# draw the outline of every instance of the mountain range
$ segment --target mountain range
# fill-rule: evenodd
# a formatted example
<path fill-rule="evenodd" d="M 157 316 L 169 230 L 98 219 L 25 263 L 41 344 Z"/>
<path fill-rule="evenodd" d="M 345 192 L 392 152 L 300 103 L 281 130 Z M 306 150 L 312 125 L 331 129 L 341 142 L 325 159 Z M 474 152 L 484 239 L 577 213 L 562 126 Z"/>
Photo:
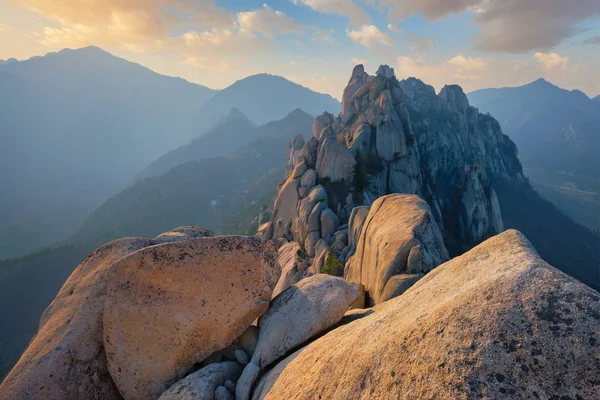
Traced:
<path fill-rule="evenodd" d="M 286 169 L 286 160 L 295 150 L 287 145 L 298 133 L 310 139 L 314 116 L 328 110 L 336 115 L 342 106 L 333 98 L 313 92 L 280 77 L 264 74 L 246 78 L 218 92 L 179 79 L 162 76 L 95 48 L 59 52 L 21 62 L 0 63 L 0 92 L 0 103 L 9 105 L 0 110 L 9 127 L 4 155 L 0 180 L 10 195 L 0 200 L 0 238 L 6 238 L 0 248 L 0 258 L 37 249 L 26 256 L 0 261 L 0 317 L 3 321 L 0 338 L 0 370 L 10 368 L 37 328 L 38 318 L 78 262 L 100 244 L 124 236 L 153 237 L 178 225 L 198 225 L 223 233 L 241 233 L 239 219 L 253 219 L 262 204 L 269 204 Z M 490 235 L 499 206 L 506 227 L 521 229 L 546 260 L 592 286 L 598 277 L 589 268 L 598 262 L 597 235 L 570 220 L 538 195 L 527 182 L 494 180 L 505 172 L 494 171 L 488 180 L 476 178 L 480 167 L 476 148 L 468 153 L 452 142 L 452 161 L 435 147 L 446 138 L 431 136 L 432 125 L 468 137 L 474 133 L 463 127 L 482 132 L 488 127 L 499 145 L 488 144 L 491 168 L 507 168 L 517 176 L 521 169 L 513 143 L 505 139 L 493 117 L 475 114 L 459 88 L 451 86 L 438 95 L 420 81 L 409 79 L 398 84 L 411 100 L 397 112 L 406 127 L 409 116 L 416 132 L 405 137 L 404 145 L 391 139 L 385 147 L 418 148 L 422 158 L 417 169 L 398 150 L 379 160 L 357 158 L 364 168 L 365 179 L 378 175 L 370 190 L 380 196 L 397 187 L 429 177 L 434 167 L 438 169 L 436 180 L 424 185 L 421 194 L 444 211 L 433 211 L 446 231 L 447 248 L 456 255 Z M 503 105 L 499 112 L 511 127 L 523 126 L 514 121 L 524 118 L 497 89 L 470 94 L 482 108 Z M 544 81 L 536 81 L 526 88 L 550 95 L 569 93 L 569 100 L 559 100 L 557 104 L 571 103 L 575 116 L 590 115 L 582 92 L 557 91 Z M 340 137 L 372 148 L 372 138 L 340 130 Z M 539 116 L 535 96 L 520 94 L 523 107 L 533 103 L 531 116 Z M 323 182 L 332 197 L 340 201 L 339 187 L 324 178 Z M 475 207 L 459 205 L 469 196 L 486 198 Z M 462 213 L 474 213 L 466 227 L 453 219 Z M 29 120 L 27 112 L 40 113 L 41 119 Z M 170 92 L 168 99 L 159 94 L 168 90 L 154 81 L 163 82 Z M 581 151 L 580 146 L 569 144 L 564 151 Z M 53 105 L 52 91 L 59 93 L 61 101 Z M 53 83 L 53 68 L 63 71 Z M 459 184 L 466 188 L 462 196 L 454 187 Z M 511 136 L 532 132 L 516 129 Z M 395 85 L 397 81 L 387 77 L 386 84 Z M 45 72 L 36 72 L 40 62 Z M 356 175 L 351 166 L 345 173 Z M 442 103 L 442 112 L 434 111 Z"/>
<path fill-rule="evenodd" d="M 199 138 L 178 150 L 182 156 L 182 162 L 160 174 L 140 179 L 108 199 L 89 215 L 73 235 L 57 244 L 21 257 L 0 261 L 0 318 L 4 321 L 0 330 L 0 371 L 6 371 L 16 360 L 38 325 L 39 316 L 77 264 L 98 245 L 120 237 L 141 236 L 155 236 L 175 225 L 201 225 L 229 234 L 239 233 L 235 231 L 223 231 L 228 220 L 274 192 L 278 182 L 284 174 L 287 144 L 295 134 L 309 135 L 314 117 L 300 110 L 295 110 L 283 119 L 259 126 L 254 125 L 239 111 L 230 112 L 213 130 L 239 142 L 239 147 L 219 157 L 203 158 L 213 141 Z M 244 126 L 248 128 L 248 137 L 243 136 L 244 130 L 235 130 Z M 234 140 L 229 146 L 237 146 Z M 228 129 L 232 129 L 235 134 L 230 134 Z M 253 137 L 250 143 L 243 143 Z"/>
<path fill-rule="evenodd" d="M 0 140 L 0 183 L 5 194 L 0 200 L 0 259 L 17 256 L 68 237 L 97 206 L 132 182 L 138 173 L 169 151 L 184 145 L 208 131 L 235 107 L 246 114 L 250 124 L 261 124 L 282 118 L 302 104 L 308 112 L 326 109 L 336 112 L 340 107 L 338 102 L 330 96 L 317 93 L 277 76 L 262 74 L 246 78 L 219 92 L 181 79 L 161 75 L 139 65 L 114 56 L 94 46 L 75 50 L 68 49 L 23 61 L 12 60 L 0 64 L 0 119 L 3 125 Z M 228 148 L 206 147 L 204 155 L 225 155 L 253 139 L 250 128 L 248 138 L 237 142 Z"/>
<path fill-rule="evenodd" d="M 526 175 L 537 190 L 575 220 L 583 225 L 597 229 L 600 228 L 600 159 L 597 152 L 600 147 L 600 103 L 597 98 L 591 99 L 581 91 L 562 89 L 543 79 L 539 79 L 524 86 L 494 89 L 483 89 L 468 94 L 469 101 L 483 112 L 487 112 L 497 118 L 503 130 L 516 143 L 521 161 Z"/>

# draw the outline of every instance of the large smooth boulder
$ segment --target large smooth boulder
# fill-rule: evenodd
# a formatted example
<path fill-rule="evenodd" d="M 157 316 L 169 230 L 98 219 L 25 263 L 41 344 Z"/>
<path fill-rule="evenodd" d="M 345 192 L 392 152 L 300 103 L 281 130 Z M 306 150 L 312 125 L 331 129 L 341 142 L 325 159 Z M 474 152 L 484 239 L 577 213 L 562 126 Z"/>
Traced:
<path fill-rule="evenodd" d="M 394 194 L 381 197 L 374 202 L 362 227 L 355 254 L 350 259 L 345 267 L 344 276 L 349 281 L 361 283 L 365 288 L 369 306 L 381 303 L 403 292 L 399 288 L 407 289 L 407 280 L 392 279 L 395 275 L 408 274 L 424 274 L 449 259 L 440 230 L 431 214 L 428 204 L 417 196 Z"/>
<path fill-rule="evenodd" d="M 256 237 L 223 236 L 163 244 L 143 249 L 120 260 L 111 267 L 104 313 L 104 343 L 110 373 L 124 399 L 155 399 L 172 384 L 185 375 L 195 363 L 199 363 L 211 354 L 228 346 L 257 318 L 267 311 L 272 292 L 280 275 L 275 244 Z"/>
<path fill-rule="evenodd" d="M 227 361 L 218 363 L 210 364 L 180 380 L 173 385 L 159 397 L 159 400 L 211 400 L 215 399 L 215 393 L 216 389 L 224 384 L 227 380 L 232 381 L 236 381 L 239 377 L 242 371 L 242 366 L 236 362 Z"/>
<path fill-rule="evenodd" d="M 5 400 L 37 399 L 41 400 L 95 398 L 107 400 L 122 398 L 109 375 L 103 342 L 103 325 L 102 318 L 107 287 L 108 271 L 111 265 L 126 255 L 153 244 L 186 239 L 190 237 L 213 236 L 212 232 L 204 229 L 192 227 L 182 227 L 160 235 L 156 239 L 134 238 L 127 238 L 115 240 L 96 249 L 73 271 L 55 298 L 42 315 L 38 331 L 16 365 L 0 385 L 0 399 Z"/>
<path fill-rule="evenodd" d="M 274 203 L 274 209 L 271 220 L 272 232 L 272 237 L 266 237 L 269 239 L 275 239 L 280 237 L 284 237 L 289 235 L 291 228 L 293 219 L 297 213 L 297 206 L 300 199 L 298 190 L 301 178 L 294 178 L 290 175 L 280 186 Z"/>
<path fill-rule="evenodd" d="M 260 370 L 284 356 L 291 350 L 329 328 L 338 322 L 358 296 L 358 287 L 340 278 L 319 274 L 304 279 L 282 293 L 273 300 L 267 312 L 259 321 L 260 334 L 258 343 L 250 363 L 245 369 L 237 385 L 236 394 L 237 400 L 248 399 L 254 382 Z"/>
<path fill-rule="evenodd" d="M 273 376 L 264 378 L 263 391 L 254 394 L 256 399 L 464 399 L 596 399 L 600 389 L 600 371 L 598 367 L 598 351 L 600 340 L 600 294 L 545 263 L 521 233 L 511 230 L 490 239 L 463 255 L 436 268 L 401 296 L 375 307 L 373 313 L 330 332 L 299 351 Z"/>
<path fill-rule="evenodd" d="M 339 182 L 343 181 L 348 183 L 352 181 L 353 168 L 356 162 L 351 152 L 334 137 L 328 137 L 320 144 L 317 157 L 316 171 L 319 178 L 329 178 L 331 182 Z"/>

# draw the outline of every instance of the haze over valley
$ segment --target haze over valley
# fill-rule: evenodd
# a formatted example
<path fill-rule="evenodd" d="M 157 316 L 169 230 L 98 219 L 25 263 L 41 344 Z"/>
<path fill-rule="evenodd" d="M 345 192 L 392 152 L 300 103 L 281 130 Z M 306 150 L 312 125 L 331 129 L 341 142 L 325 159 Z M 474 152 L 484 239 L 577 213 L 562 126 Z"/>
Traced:
<path fill-rule="evenodd" d="M 156 1 L 0 1 L 0 354 L 0 400 L 61 399 L 143 400 L 376 399 L 595 399 L 600 391 L 598 361 L 600 301 L 600 95 L 600 4 L 594 1 L 573 2 L 470 0 L 466 1 L 298 0 L 274 3 L 160 0 Z"/>

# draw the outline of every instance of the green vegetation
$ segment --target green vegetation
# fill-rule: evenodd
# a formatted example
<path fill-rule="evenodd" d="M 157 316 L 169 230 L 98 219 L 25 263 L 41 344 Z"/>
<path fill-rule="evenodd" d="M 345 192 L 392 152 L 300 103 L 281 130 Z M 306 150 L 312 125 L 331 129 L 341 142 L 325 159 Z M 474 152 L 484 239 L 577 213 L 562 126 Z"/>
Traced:
<path fill-rule="evenodd" d="M 339 261 L 335 252 L 331 251 L 330 251 L 326 258 L 323 266 L 321 269 L 321 273 L 336 276 L 339 270 L 342 266 L 341 262 Z"/>

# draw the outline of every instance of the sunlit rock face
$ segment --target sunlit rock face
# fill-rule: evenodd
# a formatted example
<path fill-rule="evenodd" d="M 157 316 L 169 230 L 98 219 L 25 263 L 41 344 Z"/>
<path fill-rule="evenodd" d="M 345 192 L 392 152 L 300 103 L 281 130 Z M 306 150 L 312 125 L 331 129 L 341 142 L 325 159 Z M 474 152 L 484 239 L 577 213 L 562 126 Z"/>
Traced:
<path fill-rule="evenodd" d="M 338 117 L 325 112 L 316 118 L 312 130 L 312 137 L 299 149 L 301 141 L 295 138 L 288 164 L 289 175 L 281 185 L 276 198 L 274 216 L 266 235 L 270 238 L 286 237 L 304 246 L 312 258 L 316 243 L 322 238 L 328 248 L 334 245 L 333 234 L 326 237 L 315 227 L 307 228 L 308 219 L 319 220 L 319 214 L 331 210 L 340 218 L 340 226 L 345 227 L 354 207 L 371 204 L 376 198 L 393 193 L 415 194 L 427 201 L 443 236 L 446 247 L 451 255 L 460 254 L 489 237 L 502 231 L 504 227 L 497 196 L 492 185 L 499 183 L 510 185 L 524 181 L 515 145 L 501 130 L 496 120 L 470 106 L 462 89 L 456 85 L 445 86 L 437 95 L 432 87 L 414 78 L 398 81 L 392 67 L 381 65 L 375 75 L 369 75 L 360 64 L 354 68 L 342 98 L 342 112 Z M 312 190 L 318 184 L 327 195 L 315 202 Z M 345 256 L 352 253 L 352 247 L 346 242 Z M 343 264 L 349 257 L 340 257 Z"/>

